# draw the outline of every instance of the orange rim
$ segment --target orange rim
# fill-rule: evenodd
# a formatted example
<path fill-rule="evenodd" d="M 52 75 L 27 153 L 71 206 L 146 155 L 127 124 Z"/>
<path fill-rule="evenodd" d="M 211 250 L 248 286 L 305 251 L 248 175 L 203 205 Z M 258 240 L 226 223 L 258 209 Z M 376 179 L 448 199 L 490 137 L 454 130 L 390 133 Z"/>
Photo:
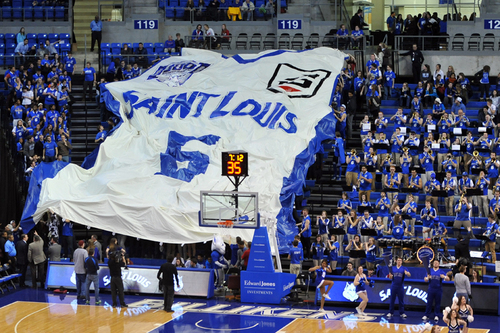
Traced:
<path fill-rule="evenodd" d="M 233 221 L 229 220 L 224 221 L 218 222 L 217 223 L 218 227 L 225 228 L 232 228 L 233 226 Z"/>

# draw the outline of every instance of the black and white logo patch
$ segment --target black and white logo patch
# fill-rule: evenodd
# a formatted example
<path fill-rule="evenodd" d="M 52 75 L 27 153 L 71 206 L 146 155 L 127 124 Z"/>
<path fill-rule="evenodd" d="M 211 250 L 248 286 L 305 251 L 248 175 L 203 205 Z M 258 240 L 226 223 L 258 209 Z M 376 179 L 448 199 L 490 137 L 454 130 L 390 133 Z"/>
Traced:
<path fill-rule="evenodd" d="M 331 75 L 330 71 L 322 69 L 310 70 L 306 70 L 300 69 L 289 64 L 283 63 L 285 64 L 279 64 L 269 82 L 267 89 L 276 93 L 283 93 L 287 95 L 291 98 L 309 98 L 314 96 L 320 88 L 325 80 Z"/>

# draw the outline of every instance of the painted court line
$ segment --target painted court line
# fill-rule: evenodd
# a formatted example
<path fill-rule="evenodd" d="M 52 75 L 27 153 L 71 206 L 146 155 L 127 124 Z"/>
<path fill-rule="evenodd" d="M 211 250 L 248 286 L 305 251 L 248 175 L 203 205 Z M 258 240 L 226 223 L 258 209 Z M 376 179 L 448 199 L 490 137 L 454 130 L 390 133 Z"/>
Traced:
<path fill-rule="evenodd" d="M 20 323 L 25 319 L 37 313 L 45 310 L 51 307 L 56 304 L 52 304 L 48 306 L 39 310 L 35 311 L 30 314 L 27 315 L 18 321 L 15 326 L 14 331 L 16 333 L 17 333 L 17 329 Z"/>
<path fill-rule="evenodd" d="M 199 321 L 195 323 L 195 326 L 201 329 L 203 329 L 213 331 L 241 331 L 251 329 L 256 327 L 260 324 L 256 323 L 255 325 L 244 328 L 227 328 L 221 329 L 205 327 L 204 327 L 198 324 L 204 320 L 199 320 Z"/>

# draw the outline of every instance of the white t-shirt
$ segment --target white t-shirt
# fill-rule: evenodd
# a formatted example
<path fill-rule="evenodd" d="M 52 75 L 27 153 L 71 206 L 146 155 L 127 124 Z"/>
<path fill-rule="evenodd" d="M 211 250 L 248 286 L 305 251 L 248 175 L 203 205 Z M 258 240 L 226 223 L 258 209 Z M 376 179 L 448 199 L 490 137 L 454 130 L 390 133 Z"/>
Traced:
<path fill-rule="evenodd" d="M 30 105 L 32 101 L 33 96 L 33 91 L 29 90 L 27 91 L 22 93 L 23 100 L 22 101 L 22 105 Z"/>

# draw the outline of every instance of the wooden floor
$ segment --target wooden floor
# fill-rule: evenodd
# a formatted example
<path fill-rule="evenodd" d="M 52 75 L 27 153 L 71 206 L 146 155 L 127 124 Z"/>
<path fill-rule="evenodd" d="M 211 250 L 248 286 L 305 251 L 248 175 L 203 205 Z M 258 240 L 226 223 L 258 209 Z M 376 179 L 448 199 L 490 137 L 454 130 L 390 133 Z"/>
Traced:
<path fill-rule="evenodd" d="M 76 332 L 81 333 L 85 332 L 96 333 L 148 332 L 172 320 L 172 315 L 163 311 L 150 310 L 143 312 L 137 309 L 128 308 L 123 310 L 90 305 L 53 304 L 33 302 L 15 302 L 0 309 L 0 332 L 4 333 L 39 332 L 61 332 L 65 333 Z"/>
<path fill-rule="evenodd" d="M 87 332 L 92 333 L 138 333 L 154 331 L 168 332 L 179 324 L 181 330 L 175 329 L 175 331 L 211 331 L 211 329 L 198 329 L 196 321 L 190 322 L 190 312 L 183 315 L 176 313 L 177 319 L 173 321 L 172 314 L 159 310 L 136 308 L 114 309 L 110 307 L 89 305 L 42 303 L 38 302 L 23 302 L 19 301 L 0 308 L 0 333 L 46 332 L 81 333 Z M 285 326 L 271 330 L 283 333 L 308 333 L 317 332 L 332 333 L 349 332 L 372 333 L 419 333 L 422 326 L 416 325 L 392 324 L 380 322 L 364 322 L 346 319 L 342 320 L 304 319 L 295 319 Z M 243 330 L 235 326 L 234 328 L 215 329 L 219 331 L 234 332 Z M 489 333 L 487 329 L 470 329 L 469 333 Z M 257 332 L 270 332 L 257 326 Z M 448 329 L 444 328 L 441 333 L 447 333 Z M 199 320 L 199 313 L 195 316 Z M 160 329 L 165 325 L 164 330 Z M 173 323 L 177 323 L 170 328 Z"/>
<path fill-rule="evenodd" d="M 413 333 L 419 333 L 422 326 L 416 325 L 390 324 L 388 323 L 360 322 L 348 320 L 328 320 L 306 319 L 297 319 L 279 331 L 281 333 L 309 333 L 313 332 L 332 333 L 348 332 L 367 333 L 392 333 L 396 332 Z M 482 329 L 470 329 L 468 333 L 488 333 L 490 330 Z M 443 328 L 442 333 L 448 333 L 448 328 Z"/>

